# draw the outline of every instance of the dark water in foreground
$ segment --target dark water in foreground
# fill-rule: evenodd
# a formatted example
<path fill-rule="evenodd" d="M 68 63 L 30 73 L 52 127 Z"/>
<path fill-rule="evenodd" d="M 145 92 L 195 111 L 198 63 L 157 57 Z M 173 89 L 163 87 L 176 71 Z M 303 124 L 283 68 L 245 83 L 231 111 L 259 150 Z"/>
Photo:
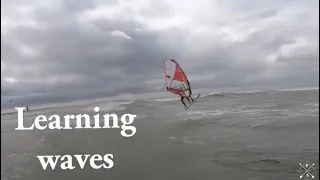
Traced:
<path fill-rule="evenodd" d="M 102 114 L 117 112 L 119 116 L 125 113 L 132 113 L 138 116 L 134 123 L 137 129 L 137 135 L 126 139 L 120 135 L 120 129 L 78 130 L 51 130 L 15 131 L 17 124 L 17 114 L 1 114 L 1 180 L 72 180 L 120 179 L 141 180 L 211 180 L 215 179 L 224 180 L 265 180 L 269 179 L 282 180 L 287 179 L 298 180 L 300 175 L 299 170 L 301 162 L 315 163 L 315 169 L 319 171 L 319 90 L 305 90 L 303 91 L 271 91 L 239 94 L 235 93 L 202 96 L 188 111 L 184 111 L 179 101 L 157 100 L 126 102 L 107 102 L 76 107 L 44 109 L 25 113 L 25 121 L 32 122 L 37 115 L 42 114 L 48 116 L 58 113 L 61 117 L 67 114 L 92 113 L 95 106 L 99 106 Z M 114 167 L 110 169 L 93 170 L 88 164 L 82 171 L 78 166 L 73 170 L 62 171 L 59 167 L 54 171 L 50 170 L 43 171 L 36 155 L 95 154 L 97 153 L 102 155 L 110 153 L 114 155 Z M 315 179 L 319 179 L 319 173 L 315 172 Z"/>

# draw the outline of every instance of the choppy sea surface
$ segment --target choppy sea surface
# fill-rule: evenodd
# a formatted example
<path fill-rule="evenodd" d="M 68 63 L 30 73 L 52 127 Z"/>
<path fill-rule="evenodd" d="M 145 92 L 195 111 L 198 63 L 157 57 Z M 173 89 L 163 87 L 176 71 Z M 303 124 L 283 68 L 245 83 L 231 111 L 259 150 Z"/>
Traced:
<path fill-rule="evenodd" d="M 103 101 L 85 104 L 34 110 L 24 113 L 25 126 L 30 125 L 38 115 L 42 114 L 48 116 L 56 113 L 62 117 L 67 114 L 96 114 L 93 110 L 97 105 L 100 109 L 100 114 L 116 113 L 120 116 L 126 113 L 130 113 L 138 115 L 133 124 L 137 128 L 137 132 L 133 137 L 127 138 L 122 137 L 119 129 L 92 129 L 16 131 L 17 123 L 17 113 L 1 114 L 1 180 L 64 180 L 113 179 L 148 180 L 210 180 L 214 179 L 225 180 L 287 180 L 297 180 L 303 172 L 299 163 L 316 163 L 313 167 L 316 171 L 310 170 L 306 173 L 311 173 L 315 179 L 319 179 L 319 89 L 314 90 L 284 91 L 266 91 L 247 93 L 234 93 L 204 94 L 186 111 L 178 98 L 153 99 L 128 101 L 124 100 Z M 55 170 L 42 170 L 36 155 L 93 154 L 97 153 L 102 155 L 110 153 L 114 155 L 114 167 L 110 169 L 93 170 L 88 164 L 84 169 L 76 168 L 72 170 L 62 171 L 59 167 Z"/>

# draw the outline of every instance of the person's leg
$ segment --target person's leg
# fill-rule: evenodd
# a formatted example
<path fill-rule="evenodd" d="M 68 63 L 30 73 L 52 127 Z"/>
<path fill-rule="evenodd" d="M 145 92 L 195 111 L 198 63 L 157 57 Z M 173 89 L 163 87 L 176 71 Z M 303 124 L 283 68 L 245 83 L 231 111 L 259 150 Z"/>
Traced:
<path fill-rule="evenodd" d="M 185 97 L 181 96 L 181 101 L 184 106 L 187 107 L 184 101 L 183 102 L 184 98 Z"/>
<path fill-rule="evenodd" d="M 192 92 L 190 88 L 189 89 L 188 88 L 190 97 L 187 99 L 191 99 L 192 103 L 194 100 L 192 96 Z M 190 100 L 189 101 L 190 103 Z"/>

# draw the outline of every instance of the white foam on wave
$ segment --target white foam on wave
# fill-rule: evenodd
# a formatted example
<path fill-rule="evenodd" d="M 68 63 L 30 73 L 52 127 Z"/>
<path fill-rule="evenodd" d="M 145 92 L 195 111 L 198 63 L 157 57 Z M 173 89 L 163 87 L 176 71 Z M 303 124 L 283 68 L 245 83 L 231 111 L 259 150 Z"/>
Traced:
<path fill-rule="evenodd" d="M 216 110 L 200 110 L 190 111 L 186 111 L 176 114 L 179 116 L 185 117 L 183 118 L 186 120 L 196 120 L 206 118 L 208 117 L 219 116 L 223 115 L 229 111 L 225 110 L 218 109 Z"/>
<path fill-rule="evenodd" d="M 298 111 L 292 111 L 286 115 L 289 117 L 290 118 L 297 116 L 309 116 L 318 117 L 319 115 L 319 109 L 317 108 L 314 108 L 310 109 L 302 109 Z"/>
<path fill-rule="evenodd" d="M 166 102 L 175 101 L 178 99 L 175 97 L 173 98 L 165 98 L 151 99 L 147 99 L 146 101 L 161 102 Z"/>
<path fill-rule="evenodd" d="M 125 110 L 125 109 L 124 105 L 132 103 L 132 101 L 120 101 L 118 102 L 112 101 L 108 102 L 106 102 L 95 104 L 94 103 L 94 107 L 91 107 L 87 107 L 86 106 L 85 111 L 93 111 L 94 108 L 95 107 L 99 107 L 100 111 L 108 111 L 112 110 L 116 111 Z"/>
<path fill-rule="evenodd" d="M 250 109 L 244 110 L 242 109 L 237 111 L 233 111 L 230 113 L 236 113 L 248 115 L 256 115 L 263 112 L 261 109 Z"/>
<path fill-rule="evenodd" d="M 308 104 L 304 104 L 304 106 L 315 107 L 319 107 L 319 103 L 306 103 Z"/>
<path fill-rule="evenodd" d="M 143 119 L 148 117 L 148 115 L 146 114 L 141 113 L 143 114 L 135 114 L 137 115 L 137 119 Z"/>
<path fill-rule="evenodd" d="M 190 145 L 203 145 L 214 142 L 216 140 L 213 138 L 209 138 L 192 136 L 186 136 L 179 138 L 180 137 L 169 136 L 169 139 L 172 141 L 174 141 Z"/>

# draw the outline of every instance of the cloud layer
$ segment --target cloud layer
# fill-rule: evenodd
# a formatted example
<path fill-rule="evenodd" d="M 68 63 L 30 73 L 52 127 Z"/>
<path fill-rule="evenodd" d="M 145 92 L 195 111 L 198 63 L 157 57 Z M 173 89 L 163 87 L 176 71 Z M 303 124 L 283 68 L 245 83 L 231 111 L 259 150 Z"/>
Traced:
<path fill-rule="evenodd" d="M 220 89 L 234 87 L 260 88 L 311 87 L 318 86 L 319 66 L 319 1 L 283 0 L 271 0 L 267 1 L 253 0 L 242 1 L 234 0 L 203 0 L 193 1 L 171 0 L 162 1 L 146 0 L 97 0 L 93 1 L 77 0 L 2 0 L 1 5 L 1 93 L 3 105 L 13 98 L 21 104 L 43 103 L 115 95 L 123 93 L 137 93 L 163 90 L 163 59 L 175 58 L 186 71 L 194 88 L 211 88 Z"/>

